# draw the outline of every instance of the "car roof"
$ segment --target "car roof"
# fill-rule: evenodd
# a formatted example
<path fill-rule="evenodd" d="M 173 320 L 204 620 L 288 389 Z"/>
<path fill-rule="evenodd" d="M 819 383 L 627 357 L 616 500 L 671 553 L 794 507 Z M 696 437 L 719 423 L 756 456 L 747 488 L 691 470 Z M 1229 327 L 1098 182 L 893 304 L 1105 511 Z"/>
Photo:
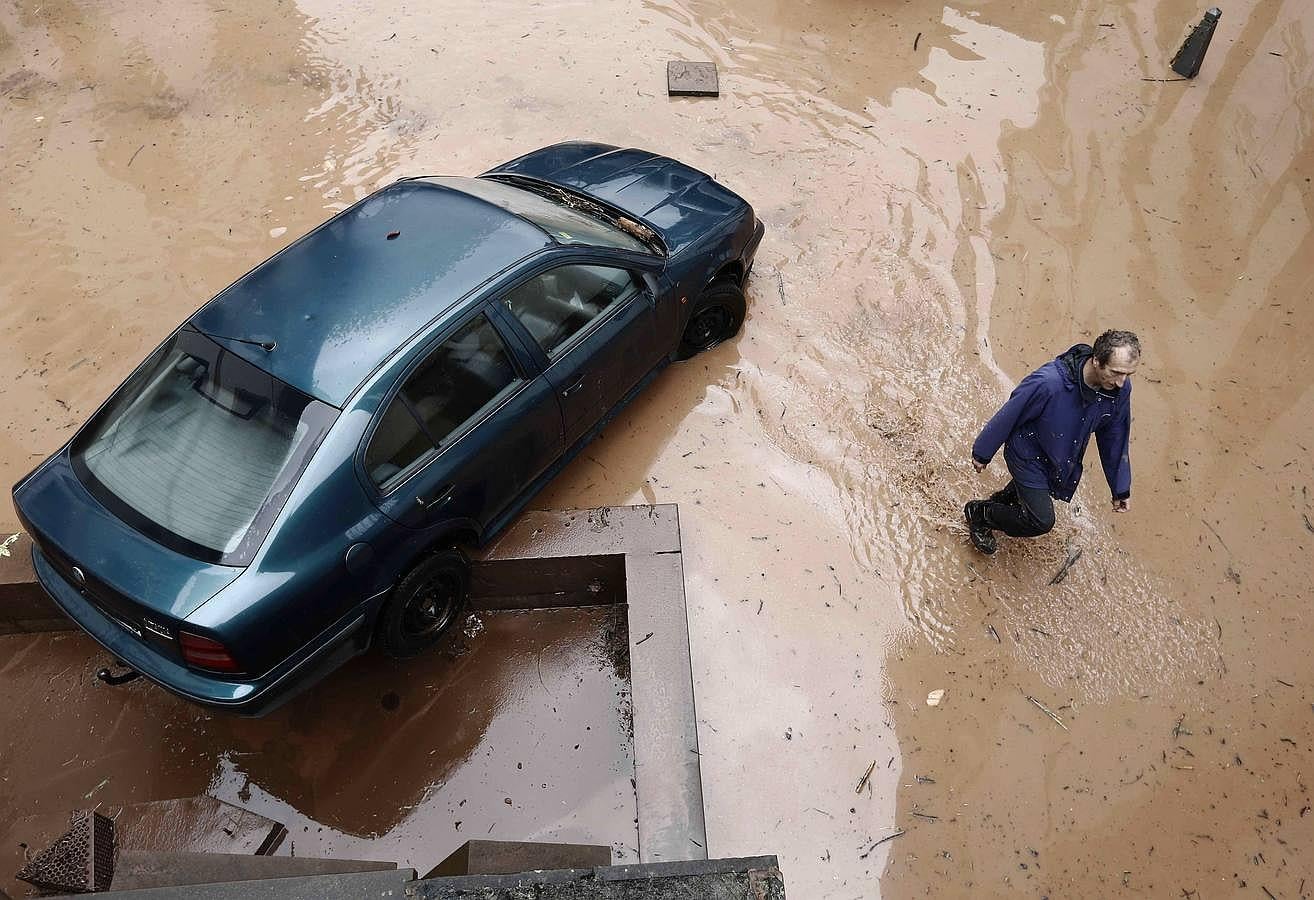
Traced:
<path fill-rule="evenodd" d="M 410 338 L 477 287 L 516 262 L 552 245 L 547 233 L 495 205 L 450 188 L 422 181 L 399 181 L 342 212 L 241 278 L 192 316 L 189 323 L 235 353 L 309 395 L 341 407 L 356 387 Z M 273 350 L 262 349 L 260 342 L 273 342 Z"/>

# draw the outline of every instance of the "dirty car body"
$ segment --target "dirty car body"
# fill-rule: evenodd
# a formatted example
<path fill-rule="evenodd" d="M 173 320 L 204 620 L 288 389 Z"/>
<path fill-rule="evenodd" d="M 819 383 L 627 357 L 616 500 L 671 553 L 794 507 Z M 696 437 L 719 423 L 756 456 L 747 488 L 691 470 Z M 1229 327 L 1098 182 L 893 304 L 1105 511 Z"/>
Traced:
<path fill-rule="evenodd" d="M 65 445 L 13 488 L 15 507 L 33 539 L 34 568 L 48 593 L 73 620 L 122 662 L 189 701 L 259 715 L 370 646 L 381 610 L 400 578 L 435 549 L 486 542 L 669 361 L 680 356 L 700 295 L 742 289 L 763 231 L 749 204 L 699 171 L 651 153 L 577 141 L 538 150 L 475 178 L 416 178 L 394 183 L 350 207 L 248 273 L 191 316 L 148 358 Z"/>

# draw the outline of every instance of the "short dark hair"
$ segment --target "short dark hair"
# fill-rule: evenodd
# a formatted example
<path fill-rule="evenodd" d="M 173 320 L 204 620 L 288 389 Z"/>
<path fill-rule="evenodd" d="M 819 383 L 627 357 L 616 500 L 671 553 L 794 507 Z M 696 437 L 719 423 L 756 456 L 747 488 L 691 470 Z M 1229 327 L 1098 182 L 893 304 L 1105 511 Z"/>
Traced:
<path fill-rule="evenodd" d="M 1095 359 L 1099 365 L 1103 366 L 1107 365 L 1114 350 L 1118 348 L 1127 348 L 1133 358 L 1139 359 L 1141 352 L 1140 344 L 1136 335 L 1130 331 L 1116 330 L 1107 330 L 1096 339 L 1093 346 Z"/>

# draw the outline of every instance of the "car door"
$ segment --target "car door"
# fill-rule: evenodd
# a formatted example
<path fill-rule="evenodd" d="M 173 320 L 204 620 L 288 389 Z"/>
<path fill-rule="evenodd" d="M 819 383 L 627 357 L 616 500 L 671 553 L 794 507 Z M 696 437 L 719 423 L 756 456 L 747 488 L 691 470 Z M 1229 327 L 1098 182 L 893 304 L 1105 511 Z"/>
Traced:
<path fill-rule="evenodd" d="M 367 440 L 363 461 L 367 475 L 380 492 L 379 505 L 392 519 L 414 528 L 435 529 L 472 527 L 478 531 L 497 516 L 564 451 L 560 415 L 549 380 L 517 363 L 485 307 L 448 333 L 403 379 L 401 387 L 391 396 Z"/>
<path fill-rule="evenodd" d="M 560 403 L 565 445 L 569 447 L 584 435 L 623 398 L 655 364 L 663 353 L 657 337 L 654 290 L 642 275 L 619 266 L 569 263 L 540 272 L 505 292 L 501 300 L 530 343 L 542 353 L 545 373 Z"/>

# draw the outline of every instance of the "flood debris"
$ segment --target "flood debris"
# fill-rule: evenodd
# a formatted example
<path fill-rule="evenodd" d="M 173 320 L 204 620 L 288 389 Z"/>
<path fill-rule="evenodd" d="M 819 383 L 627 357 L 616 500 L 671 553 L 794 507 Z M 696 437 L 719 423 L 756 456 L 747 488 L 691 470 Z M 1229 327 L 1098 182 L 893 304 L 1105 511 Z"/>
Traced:
<path fill-rule="evenodd" d="M 946 692 L 946 689 L 937 689 L 928 693 L 926 700 L 927 705 L 933 707 L 937 706 L 941 703 Z"/>
<path fill-rule="evenodd" d="M 1059 584 L 1066 578 L 1068 573 L 1071 568 L 1081 557 L 1083 551 L 1081 547 L 1076 545 L 1072 545 L 1068 549 L 1066 558 L 1064 562 L 1047 583 L 1051 586 Z"/>
<path fill-rule="evenodd" d="M 1200 23 L 1196 25 L 1170 62 L 1170 68 L 1183 78 L 1190 79 L 1197 77 L 1222 11 L 1216 6 L 1206 11 Z"/>
<path fill-rule="evenodd" d="M 859 859 L 864 859 L 879 846 L 887 842 L 905 834 L 905 830 L 898 830 L 893 833 L 872 843 L 866 851 L 859 855 Z"/>
<path fill-rule="evenodd" d="M 1068 726 L 1064 723 L 1060 717 L 1033 696 L 1027 695 L 1026 699 L 1042 711 L 1047 716 L 1060 726 L 1065 731 L 1069 731 Z"/>
<path fill-rule="evenodd" d="M 717 68 L 714 62 L 673 61 L 668 61 L 667 70 L 668 96 L 701 96 L 714 97 L 719 96 L 719 85 Z"/>
<path fill-rule="evenodd" d="M 860 794 L 866 786 L 874 769 L 877 761 L 874 758 L 871 763 L 860 780 L 854 792 Z"/>

